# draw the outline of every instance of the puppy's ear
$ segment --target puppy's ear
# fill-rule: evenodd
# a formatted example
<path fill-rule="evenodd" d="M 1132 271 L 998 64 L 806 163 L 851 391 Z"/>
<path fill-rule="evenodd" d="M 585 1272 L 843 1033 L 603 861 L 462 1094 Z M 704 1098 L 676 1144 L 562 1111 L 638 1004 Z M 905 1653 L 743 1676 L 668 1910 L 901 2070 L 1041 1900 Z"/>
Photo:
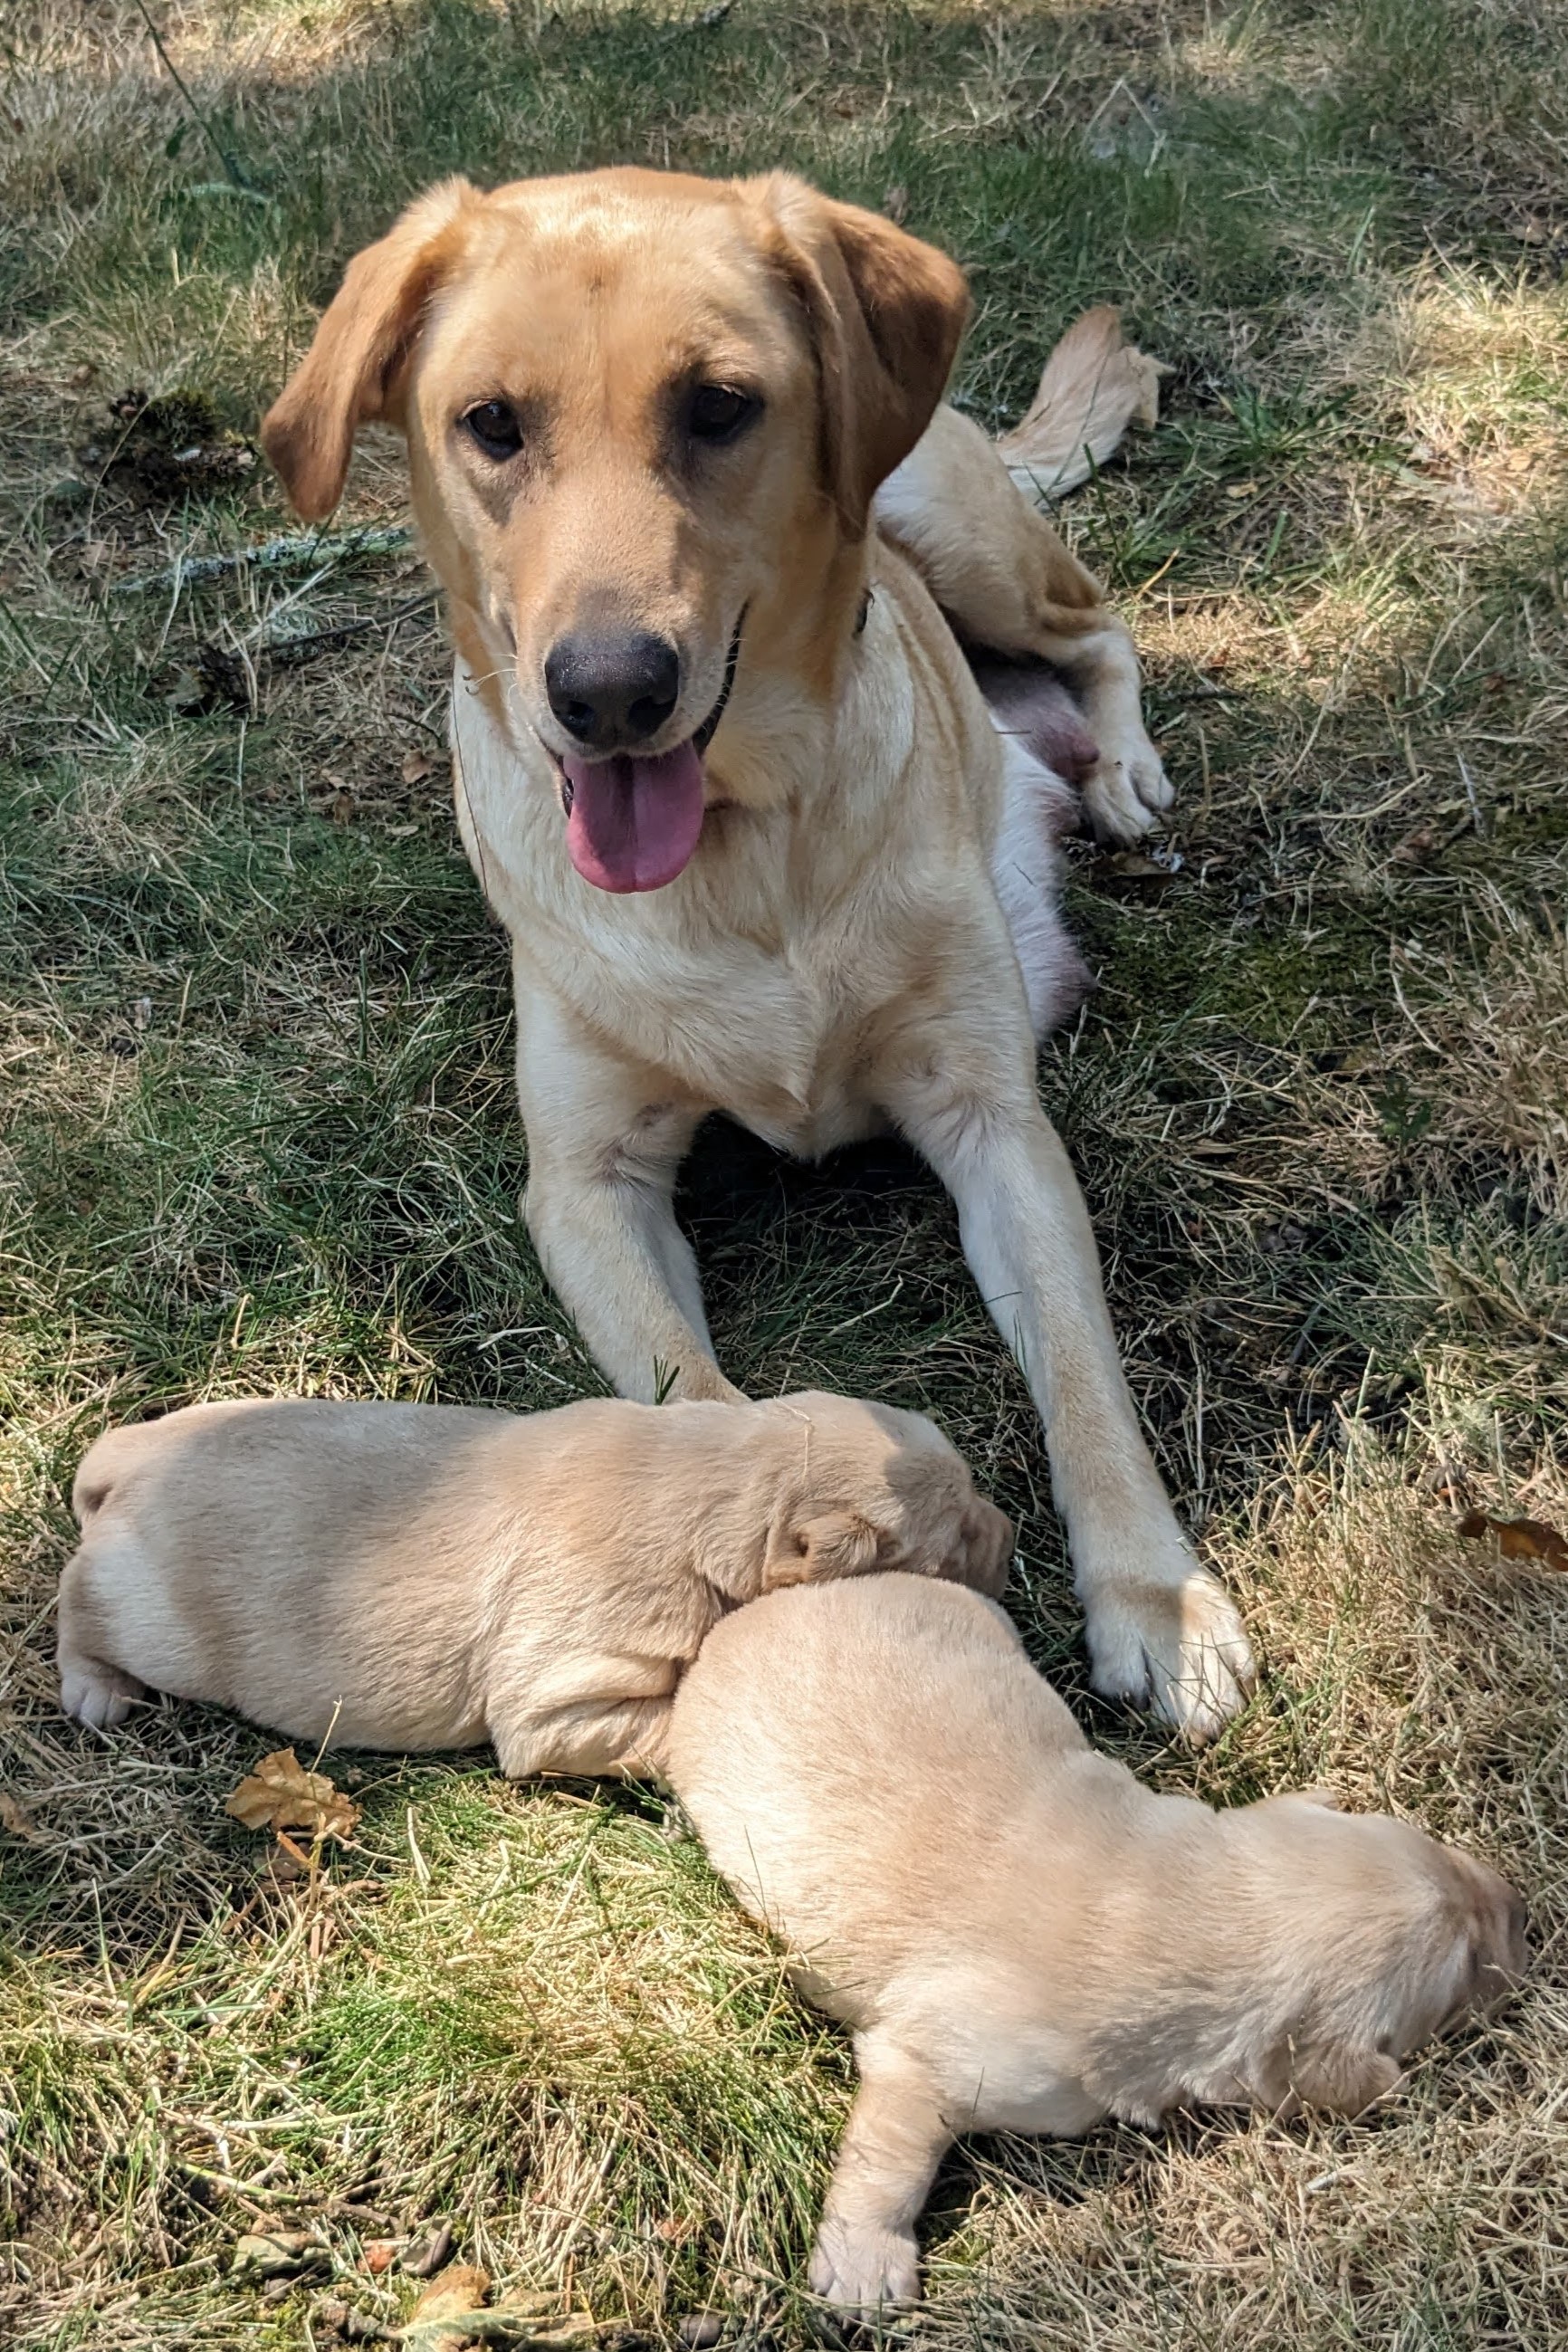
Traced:
<path fill-rule="evenodd" d="M 971 307 L 966 280 L 954 262 L 877 215 L 822 196 L 785 173 L 750 183 L 763 212 L 771 257 L 805 315 L 820 382 L 820 453 L 824 482 L 851 538 L 864 534 L 873 493 L 919 441 L 943 394 Z"/>
<path fill-rule="evenodd" d="M 764 1571 L 764 1591 L 800 1583 L 856 1576 L 876 1566 L 881 1543 L 877 1529 L 859 1514 L 847 1508 L 817 1514 L 789 1529 L 770 1553 Z"/>
<path fill-rule="evenodd" d="M 1016 1547 L 1016 1529 L 1005 1514 L 984 1498 L 976 1497 L 964 1515 L 962 1528 L 962 1555 L 953 1578 L 989 1597 L 999 1599 L 1005 1587 L 1008 1572 Z"/>
<path fill-rule="evenodd" d="M 321 320 L 307 353 L 261 425 L 261 440 L 295 509 L 310 522 L 329 515 L 341 499 L 356 429 L 389 415 L 402 371 L 413 349 L 426 306 L 454 255 L 461 217 L 479 198 L 469 183 L 458 177 L 429 192 L 406 211 L 385 236 L 356 256 Z"/>

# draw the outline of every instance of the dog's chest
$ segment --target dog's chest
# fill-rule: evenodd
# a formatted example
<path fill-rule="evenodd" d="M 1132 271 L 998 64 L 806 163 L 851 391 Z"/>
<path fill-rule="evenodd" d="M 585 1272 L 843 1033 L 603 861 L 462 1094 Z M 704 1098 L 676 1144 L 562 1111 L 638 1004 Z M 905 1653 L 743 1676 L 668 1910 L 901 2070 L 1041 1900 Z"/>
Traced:
<path fill-rule="evenodd" d="M 871 1133 L 881 1121 L 873 1089 L 877 981 L 843 941 L 808 935 L 773 951 L 744 940 L 724 939 L 697 952 L 666 941 L 637 950 L 622 933 L 597 942 L 600 951 L 552 977 L 552 989 L 565 991 L 589 1024 L 697 1102 L 726 1110 L 775 1147 L 809 1159 Z"/>
<path fill-rule="evenodd" d="M 874 1132 L 885 1122 L 877 1087 L 892 1011 L 907 1027 L 923 1002 L 938 1002 L 975 962 L 975 942 L 952 918 L 968 900 L 947 854 L 896 859 L 845 845 L 846 812 L 814 832 L 780 816 L 776 838 L 760 836 L 755 817 L 733 817 L 734 835 L 713 842 L 714 855 L 666 890 L 616 898 L 594 889 L 570 868 L 554 789 L 493 726 L 470 694 L 453 701 L 459 823 L 475 872 L 514 940 L 520 1021 L 535 990 L 551 997 L 585 1045 L 591 1038 L 647 1070 L 651 1100 L 682 1096 L 691 1105 L 725 1110 L 776 1147 L 809 1159 Z M 897 791 L 904 752 L 898 729 L 889 729 L 861 763 L 860 784 L 873 800 Z M 871 772 L 882 759 L 892 762 L 888 777 Z"/>

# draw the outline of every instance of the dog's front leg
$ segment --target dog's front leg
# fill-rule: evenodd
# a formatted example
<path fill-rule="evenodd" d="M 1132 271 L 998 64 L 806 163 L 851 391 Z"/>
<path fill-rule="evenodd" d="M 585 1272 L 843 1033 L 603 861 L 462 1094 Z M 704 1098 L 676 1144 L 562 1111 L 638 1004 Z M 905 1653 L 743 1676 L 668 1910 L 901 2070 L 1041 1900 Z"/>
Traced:
<path fill-rule="evenodd" d="M 1106 1306 L 1092 1228 L 1067 1153 L 1035 1097 L 1033 1077 L 967 1026 L 932 1037 L 884 1084 L 887 1108 L 954 1194 L 965 1254 L 994 1318 L 1019 1360 L 1045 1424 L 1055 1498 L 1067 1527 L 1096 1690 L 1153 1707 L 1192 1740 L 1210 1738 L 1239 1706 L 1254 1674 L 1241 1622 L 1224 1587 L 1199 1567 L 1180 1529 L 1135 1416 Z"/>
<path fill-rule="evenodd" d="M 700 1108 L 661 1097 L 656 1076 L 605 1051 L 565 1019 L 548 994 L 526 988 L 519 975 L 517 1084 L 531 1160 L 522 1210 L 544 1272 L 572 1313 L 586 1345 L 620 1395 L 641 1401 L 739 1397 L 718 1368 L 708 1330 L 694 1255 L 673 1213 L 674 1180 L 701 1115 Z"/>

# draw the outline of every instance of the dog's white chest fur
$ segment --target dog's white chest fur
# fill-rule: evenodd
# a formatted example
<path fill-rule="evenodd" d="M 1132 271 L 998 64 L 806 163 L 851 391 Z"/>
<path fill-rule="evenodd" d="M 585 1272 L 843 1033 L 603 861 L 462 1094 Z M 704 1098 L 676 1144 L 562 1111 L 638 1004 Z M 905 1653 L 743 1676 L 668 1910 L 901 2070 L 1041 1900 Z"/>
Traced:
<path fill-rule="evenodd" d="M 973 929 L 973 883 L 984 888 L 983 848 L 973 841 L 965 851 L 975 870 L 968 890 L 955 888 L 951 850 L 836 893 L 800 849 L 803 828 L 794 809 L 712 811 L 716 873 L 698 863 L 666 890 L 616 898 L 595 889 L 571 867 L 554 777 L 543 754 L 499 723 L 459 666 L 454 683 L 453 742 L 458 824 L 481 887 L 510 932 L 519 973 L 650 1076 L 650 1100 L 671 1095 L 728 1110 L 776 1147 L 810 1158 L 875 1131 L 885 1120 L 872 1081 L 885 1024 L 934 986 L 1010 984 L 1009 955 L 999 919 L 984 977 L 959 929 Z M 896 772 L 910 758 L 908 724 L 885 726 L 872 737 L 877 759 Z M 868 803 L 897 784 L 862 766 L 854 782 Z M 846 812 L 830 799 L 826 822 L 842 825 Z M 927 919 L 911 926 L 908 908 L 921 898 Z M 963 926 L 943 920 L 944 904 L 963 914 Z"/>
<path fill-rule="evenodd" d="M 649 1076 L 649 1101 L 673 1097 L 727 1110 L 775 1147 L 811 1159 L 886 1125 L 873 1079 L 889 1027 L 921 1005 L 973 995 L 982 1027 L 994 1026 L 1020 973 L 1037 1035 L 1078 1001 L 1082 970 L 1058 913 L 1056 837 L 1068 789 L 1014 740 L 1003 744 L 999 818 L 989 845 L 965 793 L 962 822 L 925 841 L 904 831 L 896 856 L 879 856 L 875 834 L 906 791 L 917 745 L 909 674 L 896 656 L 849 684 L 841 728 L 852 759 L 825 743 L 816 816 L 803 819 L 794 793 L 774 809 L 719 807 L 710 811 L 702 855 L 678 882 L 656 892 L 613 897 L 584 882 L 569 862 L 555 773 L 524 724 L 502 724 L 459 664 L 454 679 L 453 740 L 458 819 L 475 874 L 510 933 L 518 971 Z M 857 873 L 853 891 L 842 887 L 844 861 Z M 879 606 L 874 618 L 891 635 L 897 626 Z"/>

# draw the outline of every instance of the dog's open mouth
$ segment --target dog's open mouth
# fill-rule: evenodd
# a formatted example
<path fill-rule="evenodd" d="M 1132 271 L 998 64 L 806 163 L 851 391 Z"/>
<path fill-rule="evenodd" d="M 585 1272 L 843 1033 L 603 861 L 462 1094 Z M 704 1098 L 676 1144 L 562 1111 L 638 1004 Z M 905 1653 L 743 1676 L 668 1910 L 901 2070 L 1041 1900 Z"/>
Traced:
<path fill-rule="evenodd" d="M 617 754 L 596 761 L 571 753 L 559 759 L 561 803 L 566 817 L 568 852 L 578 873 L 598 888 L 620 894 L 661 888 L 680 875 L 696 850 L 705 814 L 704 753 L 717 728 L 732 689 L 745 614 L 742 609 L 731 643 L 720 697 L 701 725 L 685 743 L 658 755 Z"/>

